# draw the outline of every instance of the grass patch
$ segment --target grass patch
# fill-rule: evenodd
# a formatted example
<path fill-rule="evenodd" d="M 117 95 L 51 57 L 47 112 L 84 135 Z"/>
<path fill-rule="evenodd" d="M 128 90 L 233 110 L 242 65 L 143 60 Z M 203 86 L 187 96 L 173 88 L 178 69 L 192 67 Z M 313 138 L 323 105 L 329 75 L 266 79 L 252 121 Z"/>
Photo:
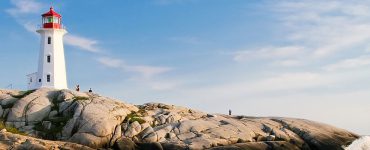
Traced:
<path fill-rule="evenodd" d="M 21 91 L 19 95 L 11 95 L 12 97 L 20 99 L 23 98 L 28 95 L 34 92 L 36 90 L 30 90 L 26 91 Z"/>
<path fill-rule="evenodd" d="M 73 116 L 71 115 L 67 116 L 62 116 L 50 118 L 47 118 L 40 122 L 36 123 L 33 129 L 37 131 L 39 131 L 43 133 L 42 136 L 44 139 L 52 140 L 56 140 L 57 138 L 57 134 L 62 132 L 62 131 L 64 127 L 67 123 Z M 44 127 L 42 124 L 43 121 L 50 121 L 51 123 L 51 128 L 49 129 L 44 128 Z"/>
<path fill-rule="evenodd" d="M 6 126 L 4 122 L 2 121 L 0 121 L 0 130 L 5 128 L 7 131 L 8 132 L 15 134 L 24 135 L 28 135 L 25 133 L 20 131 L 16 128 L 12 126 Z"/>
<path fill-rule="evenodd" d="M 86 100 L 90 100 L 88 99 L 90 98 L 81 96 L 77 96 L 72 99 L 75 101 Z"/>
<path fill-rule="evenodd" d="M 132 123 L 136 121 L 140 123 L 141 124 L 145 123 L 146 121 L 141 118 L 136 112 L 132 112 L 132 113 L 127 115 L 124 121 L 125 122 L 127 122 Z"/>

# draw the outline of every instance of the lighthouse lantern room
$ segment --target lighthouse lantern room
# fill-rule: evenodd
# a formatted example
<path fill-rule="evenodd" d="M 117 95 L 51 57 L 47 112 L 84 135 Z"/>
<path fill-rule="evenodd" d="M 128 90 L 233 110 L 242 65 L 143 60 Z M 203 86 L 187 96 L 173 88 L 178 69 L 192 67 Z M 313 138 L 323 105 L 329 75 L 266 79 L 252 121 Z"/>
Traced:
<path fill-rule="evenodd" d="M 67 82 L 64 51 L 63 41 L 63 37 L 67 32 L 62 25 L 61 21 L 61 15 L 54 11 L 52 6 L 49 11 L 42 15 L 42 27 L 36 31 L 41 35 L 41 40 L 39 56 L 38 71 L 34 73 L 28 75 L 28 89 L 36 89 L 45 87 L 48 88 L 63 89 L 67 89 Z"/>

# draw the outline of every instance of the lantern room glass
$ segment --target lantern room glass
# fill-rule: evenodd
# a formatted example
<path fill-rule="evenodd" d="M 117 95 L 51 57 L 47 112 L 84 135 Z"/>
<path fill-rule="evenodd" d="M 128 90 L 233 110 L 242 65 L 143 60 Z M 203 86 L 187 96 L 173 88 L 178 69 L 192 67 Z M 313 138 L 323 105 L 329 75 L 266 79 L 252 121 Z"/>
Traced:
<path fill-rule="evenodd" d="M 60 18 L 51 16 L 49 17 L 43 17 L 42 23 L 44 24 L 47 23 L 56 23 L 60 24 Z"/>

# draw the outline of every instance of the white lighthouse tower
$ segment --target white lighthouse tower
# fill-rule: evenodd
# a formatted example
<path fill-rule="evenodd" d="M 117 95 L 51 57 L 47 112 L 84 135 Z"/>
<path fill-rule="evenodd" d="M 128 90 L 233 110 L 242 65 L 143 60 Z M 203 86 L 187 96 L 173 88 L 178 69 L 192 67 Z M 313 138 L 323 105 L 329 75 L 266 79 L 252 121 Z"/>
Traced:
<path fill-rule="evenodd" d="M 63 41 L 63 37 L 67 32 L 62 25 L 61 20 L 61 15 L 54 11 L 53 7 L 51 7 L 49 12 L 42 14 L 42 27 L 37 31 L 41 36 L 41 44 L 39 56 L 38 71 L 35 73 L 28 75 L 29 82 L 28 85 L 28 89 L 36 89 L 44 87 L 50 88 L 61 89 L 67 89 L 67 82 L 64 51 Z"/>

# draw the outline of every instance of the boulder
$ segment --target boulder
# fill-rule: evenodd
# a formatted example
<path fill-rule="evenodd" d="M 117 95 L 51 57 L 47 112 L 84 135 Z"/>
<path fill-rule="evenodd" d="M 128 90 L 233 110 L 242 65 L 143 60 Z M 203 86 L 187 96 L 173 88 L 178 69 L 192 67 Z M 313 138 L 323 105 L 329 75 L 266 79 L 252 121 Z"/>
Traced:
<path fill-rule="evenodd" d="M 157 142 L 154 142 L 150 143 L 137 143 L 138 147 L 139 150 L 163 150 L 163 148 L 161 144 Z"/>
<path fill-rule="evenodd" d="M 214 122 L 208 122 L 204 120 L 189 120 L 181 122 L 178 128 L 180 132 L 180 133 L 195 132 L 201 132 L 205 130 L 219 127 L 218 125 L 213 123 Z"/>
<path fill-rule="evenodd" d="M 146 142 L 157 142 L 158 140 L 158 136 L 156 132 L 153 132 L 149 134 L 145 136 L 144 135 L 143 141 Z"/>
<path fill-rule="evenodd" d="M 17 101 L 11 109 L 9 113 L 7 118 L 7 122 L 25 122 L 26 124 L 31 123 L 39 122 L 43 120 L 44 118 L 48 116 L 49 113 L 51 108 L 49 99 L 52 99 L 52 97 L 57 92 L 50 89 L 43 88 L 32 93 Z"/>
<path fill-rule="evenodd" d="M 117 140 L 114 145 L 113 148 L 116 150 L 135 150 L 137 146 L 136 145 L 133 141 L 127 138 L 124 138 Z"/>
<path fill-rule="evenodd" d="M 4 129 L 0 131 L 0 136 L 2 140 L 0 145 L 0 149 L 13 149 L 22 150 L 31 149 L 36 150 L 63 149 L 68 149 L 73 150 L 71 149 L 86 150 L 93 150 L 93 149 L 79 144 L 67 142 L 55 141 L 44 140 L 35 138 L 29 136 L 25 136 L 17 134 L 13 134 L 8 132 Z"/>
<path fill-rule="evenodd" d="M 135 136 L 141 132 L 141 125 L 136 121 L 132 123 L 128 126 L 128 127 L 125 133 L 126 138 L 127 137 L 131 137 L 130 138 L 134 136 Z"/>
<path fill-rule="evenodd" d="M 113 146 L 117 139 L 121 138 L 122 134 L 121 129 L 121 125 L 117 125 L 113 134 L 113 136 L 110 142 L 110 146 Z"/>
<path fill-rule="evenodd" d="M 178 139 L 183 141 L 186 140 L 196 137 L 196 136 L 197 135 L 192 132 L 187 132 L 189 133 L 184 133 L 177 135 Z"/>
<path fill-rule="evenodd" d="M 154 129 L 150 126 L 146 128 L 139 134 L 140 139 L 141 138 L 142 139 L 147 138 L 145 137 L 152 133 L 154 133 Z"/>

